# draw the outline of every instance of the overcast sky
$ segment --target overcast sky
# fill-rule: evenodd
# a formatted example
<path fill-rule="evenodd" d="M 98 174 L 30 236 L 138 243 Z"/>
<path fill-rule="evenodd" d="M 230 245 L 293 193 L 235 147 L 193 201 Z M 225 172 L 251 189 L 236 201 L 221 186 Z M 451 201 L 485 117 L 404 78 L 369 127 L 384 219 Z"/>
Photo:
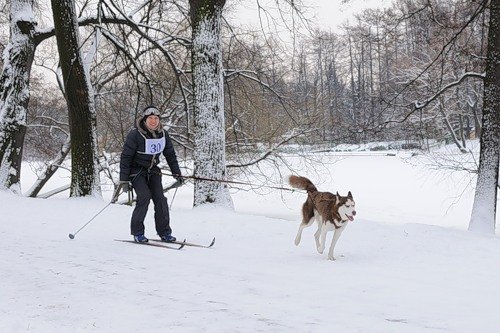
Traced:
<path fill-rule="evenodd" d="M 347 3 L 343 3 L 346 1 L 336 0 L 302 0 L 306 3 L 310 3 L 310 5 L 315 7 L 315 11 L 318 20 L 318 24 L 326 29 L 328 27 L 334 28 L 342 23 L 346 20 L 352 18 L 354 14 L 363 10 L 363 9 L 380 7 L 389 5 L 392 1 L 386 0 L 352 0 Z"/>
<path fill-rule="evenodd" d="M 354 14 L 364 9 L 387 6 L 393 1 L 389 0 L 302 0 L 304 5 L 308 7 L 307 11 L 309 18 L 314 18 L 318 27 L 324 30 L 334 30 L 341 24 L 348 19 L 352 19 Z M 257 0 L 232 0 L 227 2 L 227 6 L 232 8 L 235 12 L 233 14 L 240 23 L 254 25 L 258 24 L 259 17 L 256 8 L 256 4 Z M 261 6 L 268 8 L 275 7 L 274 0 L 260 0 Z"/>

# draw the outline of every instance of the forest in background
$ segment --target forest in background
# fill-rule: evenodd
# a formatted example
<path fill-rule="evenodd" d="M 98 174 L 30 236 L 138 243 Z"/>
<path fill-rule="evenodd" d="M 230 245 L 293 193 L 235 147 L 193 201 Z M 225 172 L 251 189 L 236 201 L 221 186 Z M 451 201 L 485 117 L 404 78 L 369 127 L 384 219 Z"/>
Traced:
<path fill-rule="evenodd" d="M 225 92 L 226 144 L 229 156 L 244 163 L 255 159 L 258 154 L 288 142 L 314 144 L 364 143 L 374 141 L 407 141 L 403 148 L 427 148 L 429 142 L 453 142 L 461 150 L 466 149 L 466 139 L 479 137 L 483 89 L 483 81 L 467 73 L 484 73 L 487 39 L 488 11 L 477 12 L 477 3 L 469 1 L 420 1 L 396 1 L 390 8 L 366 10 L 358 14 L 353 22 L 346 24 L 337 32 L 324 31 L 319 28 L 311 28 L 310 35 L 295 34 L 292 44 L 259 29 L 253 30 L 223 21 L 223 45 Z M 161 41 L 163 49 L 153 45 L 150 40 L 136 36 L 130 27 L 104 23 L 96 56 L 91 68 L 91 80 L 94 88 L 98 128 L 98 143 L 101 153 L 116 153 L 120 151 L 124 138 L 139 110 L 149 104 L 157 104 L 164 112 L 162 119 L 182 156 L 189 157 L 193 146 L 189 101 L 190 64 L 189 45 L 190 31 L 186 8 L 181 1 L 159 3 L 144 19 L 144 25 L 159 26 L 157 40 Z M 25 151 L 25 159 L 51 160 L 68 137 L 66 103 L 53 78 L 36 77 L 32 80 Z M 34 64 L 56 72 L 54 60 L 57 56 L 55 41 L 48 39 L 38 47 Z M 80 28 L 84 51 L 94 39 L 95 24 Z M 2 29 L 0 48 L 4 48 L 8 40 L 8 14 L 4 5 L 0 25 Z M 80 17 L 90 15 L 94 7 L 87 2 L 79 4 Z M 457 81 L 461 82 L 435 97 L 437 93 Z"/>
<path fill-rule="evenodd" d="M 116 164 L 124 137 L 142 108 L 153 103 L 162 110 L 162 120 L 185 161 L 193 161 L 194 205 L 223 202 L 231 206 L 226 184 L 226 169 L 240 171 L 250 166 L 280 158 L 281 148 L 289 144 L 326 145 L 380 141 L 394 142 L 394 148 L 429 149 L 431 143 L 453 143 L 461 153 L 472 153 L 467 147 L 467 139 L 480 138 L 480 151 L 476 171 L 478 175 L 470 229 L 494 232 L 498 184 L 500 113 L 500 0 L 466 1 L 401 0 L 386 9 L 365 10 L 335 33 L 316 28 L 308 18 L 303 1 L 276 0 L 278 19 L 259 4 L 259 14 L 265 17 L 266 25 L 254 30 L 233 23 L 224 16 L 225 0 L 149 1 L 142 3 L 120 3 L 113 0 L 78 2 L 71 0 L 51 0 L 54 27 L 48 26 L 43 6 L 33 0 L 11 0 L 8 16 L 5 5 L 0 23 L 9 22 L 11 36 L 2 43 L 4 50 L 0 103 L 0 172 L 1 186 L 19 192 L 21 158 L 48 162 L 28 196 L 34 196 L 71 152 L 71 196 L 100 195 L 100 177 L 103 171 L 113 181 L 112 165 Z M 32 63 L 55 73 L 61 95 L 42 78 L 31 77 Z M 286 27 L 292 38 L 286 43 L 269 28 Z"/>

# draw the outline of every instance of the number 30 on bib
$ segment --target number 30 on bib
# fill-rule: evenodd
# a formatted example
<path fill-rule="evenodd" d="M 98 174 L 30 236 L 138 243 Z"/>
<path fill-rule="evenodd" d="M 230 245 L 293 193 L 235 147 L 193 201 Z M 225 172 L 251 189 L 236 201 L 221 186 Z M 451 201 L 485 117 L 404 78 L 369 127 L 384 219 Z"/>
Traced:
<path fill-rule="evenodd" d="M 161 137 L 163 138 L 153 139 L 146 139 L 146 154 L 157 154 L 162 152 L 165 146 L 165 137 Z"/>

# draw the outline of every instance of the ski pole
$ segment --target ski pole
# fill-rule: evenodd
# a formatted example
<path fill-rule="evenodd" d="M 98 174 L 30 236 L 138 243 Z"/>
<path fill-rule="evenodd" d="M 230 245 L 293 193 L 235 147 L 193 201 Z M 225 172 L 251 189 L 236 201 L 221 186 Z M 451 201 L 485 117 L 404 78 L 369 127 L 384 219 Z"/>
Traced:
<path fill-rule="evenodd" d="M 120 187 L 118 187 L 115 191 L 113 195 L 113 197 L 109 203 L 104 207 L 87 222 L 79 229 L 74 233 L 71 233 L 67 236 L 71 239 L 74 239 L 76 234 L 77 234 L 84 228 L 93 220 L 100 214 L 111 204 L 115 202 L 117 197 L 118 197 L 120 189 Z"/>
<path fill-rule="evenodd" d="M 75 235 L 79 232 L 86 226 L 96 217 L 109 206 L 112 202 L 110 202 L 95 215 L 86 223 L 79 229 L 74 233 L 73 234 L 71 233 L 68 235 L 70 239 L 74 239 Z"/>
<path fill-rule="evenodd" d="M 173 204 L 178 188 L 176 187 L 171 201 L 169 207 L 171 211 L 172 209 Z"/>

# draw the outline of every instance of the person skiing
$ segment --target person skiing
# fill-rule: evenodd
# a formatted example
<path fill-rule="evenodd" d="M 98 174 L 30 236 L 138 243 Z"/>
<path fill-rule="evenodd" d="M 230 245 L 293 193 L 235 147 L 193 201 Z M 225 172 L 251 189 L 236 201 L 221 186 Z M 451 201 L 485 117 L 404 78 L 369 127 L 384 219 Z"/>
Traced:
<path fill-rule="evenodd" d="M 149 241 L 145 234 L 144 222 L 151 198 L 154 204 L 154 215 L 156 231 L 162 241 L 173 242 L 177 240 L 172 234 L 167 200 L 163 193 L 162 183 L 161 179 L 162 175 L 158 165 L 161 152 L 165 157 L 174 179 L 182 186 L 183 180 L 172 141 L 160 121 L 160 110 L 151 104 L 143 110 L 141 116 L 137 118 L 135 126 L 127 135 L 121 155 L 120 164 L 120 187 L 126 193 L 132 186 L 137 195 L 136 205 L 131 218 L 131 232 L 135 242 L 144 243 Z"/>

